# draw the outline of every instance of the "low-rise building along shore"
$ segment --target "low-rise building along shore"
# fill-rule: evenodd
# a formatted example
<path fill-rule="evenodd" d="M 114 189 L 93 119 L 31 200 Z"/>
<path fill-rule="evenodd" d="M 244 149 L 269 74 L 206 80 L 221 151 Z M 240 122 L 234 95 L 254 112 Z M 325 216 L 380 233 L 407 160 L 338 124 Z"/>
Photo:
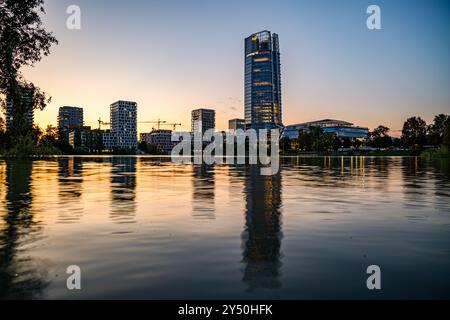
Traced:
<path fill-rule="evenodd" d="M 322 128 L 325 133 L 329 133 L 334 134 L 340 138 L 359 139 L 365 139 L 368 137 L 369 129 L 366 127 L 356 126 L 352 123 L 346 121 L 329 119 L 321 120 L 290 125 L 286 126 L 286 127 L 283 133 L 283 137 L 291 139 L 298 139 L 300 130 L 307 131 L 311 127 L 317 126 Z"/>

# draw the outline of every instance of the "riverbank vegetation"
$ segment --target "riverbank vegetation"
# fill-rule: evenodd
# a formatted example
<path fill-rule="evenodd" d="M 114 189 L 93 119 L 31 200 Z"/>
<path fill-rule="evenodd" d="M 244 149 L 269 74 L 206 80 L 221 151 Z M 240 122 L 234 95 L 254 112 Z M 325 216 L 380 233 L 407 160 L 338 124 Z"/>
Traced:
<path fill-rule="evenodd" d="M 434 117 L 433 123 L 428 125 L 422 118 L 414 116 L 407 119 L 403 126 L 402 132 L 400 137 L 392 137 L 390 134 L 390 128 L 380 125 L 368 134 L 367 138 L 363 139 L 354 139 L 346 137 L 342 137 L 328 133 L 318 126 L 311 127 L 305 130 L 300 130 L 297 139 L 282 138 L 280 145 L 283 154 L 289 155 L 296 154 L 307 154 L 311 153 L 318 154 L 330 153 L 365 154 L 373 156 L 416 156 L 420 155 L 431 157 L 448 158 L 450 146 L 450 116 L 441 114 Z"/>

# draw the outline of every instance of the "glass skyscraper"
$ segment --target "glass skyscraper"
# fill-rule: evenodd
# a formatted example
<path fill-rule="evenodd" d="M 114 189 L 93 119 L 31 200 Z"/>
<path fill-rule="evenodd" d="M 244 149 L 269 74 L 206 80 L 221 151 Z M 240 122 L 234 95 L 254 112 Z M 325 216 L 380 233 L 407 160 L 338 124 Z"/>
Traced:
<path fill-rule="evenodd" d="M 267 31 L 263 31 L 252 35 L 245 40 L 245 120 L 247 128 L 260 129 L 270 129 L 277 128 L 282 126 L 281 76 L 280 67 L 280 56 L 278 35 Z"/>

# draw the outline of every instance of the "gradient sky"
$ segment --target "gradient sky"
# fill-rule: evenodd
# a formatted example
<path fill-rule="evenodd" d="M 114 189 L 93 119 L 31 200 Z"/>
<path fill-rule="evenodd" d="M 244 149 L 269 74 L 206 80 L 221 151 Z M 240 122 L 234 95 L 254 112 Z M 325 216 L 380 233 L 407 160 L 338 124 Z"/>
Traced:
<path fill-rule="evenodd" d="M 24 70 L 24 75 L 54 97 L 51 103 L 43 112 L 36 111 L 36 120 L 40 126 L 55 125 L 58 108 L 65 105 L 84 107 L 86 125 L 97 126 L 97 118 L 109 121 L 109 105 L 118 99 L 138 101 L 138 121 L 151 121 L 159 118 L 172 122 L 181 122 L 186 130 L 190 128 L 190 110 L 206 106 L 217 110 L 217 127 L 226 130 L 228 119 L 243 117 L 244 49 L 244 38 L 255 32 L 266 30 L 278 33 L 280 38 L 282 71 L 284 125 L 324 118 L 334 118 L 346 120 L 372 128 L 382 123 L 394 129 L 400 129 L 407 116 L 420 115 L 429 123 L 437 113 L 450 113 L 450 1 L 426 0 L 393 0 L 389 1 L 373 0 L 312 0 L 304 1 L 222 0 L 144 0 L 46 0 L 47 14 L 44 19 L 47 29 L 52 30 L 61 43 L 52 49 L 52 53 L 33 68 Z M 366 9 L 371 4 L 380 5 L 382 12 L 382 31 L 369 31 L 366 27 Z M 66 8 L 72 4 L 80 5 L 82 12 L 82 30 L 74 31 L 66 29 Z M 153 125 L 142 125 L 139 131 L 149 131 Z"/>

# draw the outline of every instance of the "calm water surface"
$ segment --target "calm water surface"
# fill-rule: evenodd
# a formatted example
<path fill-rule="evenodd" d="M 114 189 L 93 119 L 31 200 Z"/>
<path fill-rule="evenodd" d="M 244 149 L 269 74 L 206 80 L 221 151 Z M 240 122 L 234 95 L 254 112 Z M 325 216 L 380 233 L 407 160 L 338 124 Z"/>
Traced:
<path fill-rule="evenodd" d="M 432 162 L 414 158 L 283 158 L 279 175 L 262 177 L 257 166 L 200 166 L 175 164 L 165 159 L 142 157 L 65 157 L 38 161 L 0 160 L 0 298 L 52 299 L 101 298 L 173 299 L 218 298 L 246 299 L 355 298 L 450 298 L 450 178 L 448 161 Z M 382 291 L 373 292 L 366 289 L 366 268 L 374 263 L 382 269 Z M 66 287 L 66 267 L 77 264 L 82 269 L 82 291 L 69 291 Z"/>

